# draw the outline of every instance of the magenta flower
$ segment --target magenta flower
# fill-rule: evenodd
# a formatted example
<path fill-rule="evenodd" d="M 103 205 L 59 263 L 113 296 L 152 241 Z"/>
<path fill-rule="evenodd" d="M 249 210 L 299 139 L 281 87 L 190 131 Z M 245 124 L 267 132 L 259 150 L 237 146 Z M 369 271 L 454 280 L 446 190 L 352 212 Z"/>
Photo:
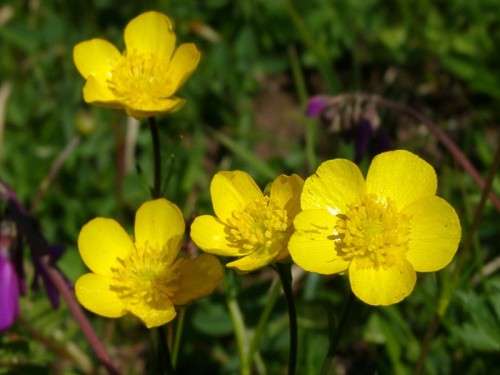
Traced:
<path fill-rule="evenodd" d="M 9 228 L 3 225 L 0 228 L 0 331 L 8 329 L 15 321 L 19 313 L 19 299 L 22 283 L 22 281 L 16 272 L 16 268 L 9 256 L 9 249 L 12 243 L 12 237 L 6 228 Z"/>

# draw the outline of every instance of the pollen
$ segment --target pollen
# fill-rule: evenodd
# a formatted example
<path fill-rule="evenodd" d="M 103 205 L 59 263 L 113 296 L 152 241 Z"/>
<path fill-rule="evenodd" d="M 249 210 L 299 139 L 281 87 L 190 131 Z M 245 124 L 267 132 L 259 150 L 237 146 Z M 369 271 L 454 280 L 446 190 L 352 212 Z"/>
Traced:
<path fill-rule="evenodd" d="M 177 280 L 179 274 L 175 263 L 172 262 L 168 255 L 167 249 L 156 249 L 146 245 L 141 248 L 137 248 L 125 259 L 118 258 L 118 266 L 112 269 L 112 276 L 110 289 L 116 292 L 121 299 L 128 305 L 148 304 L 151 308 L 160 308 L 169 304 L 177 289 Z"/>
<path fill-rule="evenodd" d="M 362 260 L 361 264 L 366 264 L 366 267 L 386 267 L 392 265 L 398 256 L 403 255 L 407 250 L 408 245 L 409 223 L 408 217 L 398 211 L 390 200 L 378 200 L 375 196 L 365 195 L 358 202 L 349 206 L 345 212 L 337 214 L 338 221 L 335 227 L 333 237 L 336 251 L 344 260 L 349 261 L 355 258 Z"/>
<path fill-rule="evenodd" d="M 128 52 L 116 65 L 112 71 L 110 79 L 107 81 L 109 89 L 117 98 L 128 106 L 136 108 L 150 108 L 160 105 L 161 101 L 167 98 L 171 92 L 172 84 L 168 72 L 169 66 L 168 62 L 163 61 L 154 55 L 150 55 L 136 52 Z"/>
<path fill-rule="evenodd" d="M 226 229 L 229 242 L 236 248 L 242 249 L 245 252 L 249 252 L 278 253 L 287 235 L 288 228 L 287 211 L 278 207 L 266 196 L 249 203 L 244 210 L 235 212 L 228 221 L 228 225 Z"/>

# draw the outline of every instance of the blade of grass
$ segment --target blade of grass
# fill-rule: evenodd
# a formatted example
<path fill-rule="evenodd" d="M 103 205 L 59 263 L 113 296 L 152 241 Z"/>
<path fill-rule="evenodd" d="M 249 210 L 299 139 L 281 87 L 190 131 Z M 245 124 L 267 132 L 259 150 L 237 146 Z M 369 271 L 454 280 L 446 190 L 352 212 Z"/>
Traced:
<path fill-rule="evenodd" d="M 235 155 L 247 163 L 252 167 L 263 177 L 270 179 L 274 179 L 278 173 L 266 163 L 258 158 L 255 154 L 232 139 L 224 134 L 218 131 L 212 130 L 212 133 L 215 138 Z"/>
<path fill-rule="evenodd" d="M 306 158 L 308 166 L 308 171 L 310 172 L 316 168 L 317 164 L 317 159 L 315 151 L 316 141 L 316 122 L 313 120 L 308 118 L 304 115 L 309 95 L 308 95 L 304 77 L 300 64 L 300 61 L 297 55 L 295 48 L 291 47 L 289 50 L 289 54 L 290 64 L 297 94 L 301 105 L 303 120 L 306 126 L 305 138 L 306 150 Z"/>

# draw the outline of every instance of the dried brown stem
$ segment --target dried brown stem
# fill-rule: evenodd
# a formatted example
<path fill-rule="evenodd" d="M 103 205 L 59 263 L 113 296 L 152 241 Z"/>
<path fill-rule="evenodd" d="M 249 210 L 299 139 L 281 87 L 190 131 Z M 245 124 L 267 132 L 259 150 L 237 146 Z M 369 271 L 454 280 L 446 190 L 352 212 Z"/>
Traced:
<path fill-rule="evenodd" d="M 112 362 L 105 348 L 76 300 L 73 292 L 57 268 L 52 265 L 47 254 L 48 242 L 40 230 L 38 224 L 34 218 L 30 216 L 28 212 L 17 198 L 15 193 L 7 184 L 0 180 L 0 198 L 6 201 L 10 214 L 15 222 L 21 235 L 24 237 L 34 255 L 41 257 L 41 266 L 47 274 L 51 281 L 67 304 L 73 317 L 81 329 L 100 362 L 107 370 L 109 374 L 114 375 L 120 374 L 119 370 Z"/>
<path fill-rule="evenodd" d="M 103 344 L 98 337 L 75 298 L 73 291 L 68 286 L 65 280 L 58 271 L 58 270 L 51 266 L 50 261 L 47 256 L 42 259 L 41 264 L 51 281 L 56 287 L 64 300 L 65 300 L 72 315 L 79 325 L 87 340 L 93 349 L 100 363 L 107 369 L 109 374 L 115 375 L 120 373 L 111 360 Z"/>
<path fill-rule="evenodd" d="M 486 183 L 478 171 L 467 157 L 451 138 L 436 124 L 425 115 L 418 111 L 404 104 L 376 95 L 361 93 L 354 93 L 352 94 L 343 94 L 331 97 L 329 103 L 332 105 L 337 105 L 352 101 L 361 100 L 374 103 L 376 105 L 390 109 L 415 119 L 427 127 L 429 131 L 447 150 L 454 159 L 472 178 L 479 187 L 484 191 Z M 500 198 L 492 191 L 490 191 L 488 197 L 498 212 L 500 210 Z"/>
<path fill-rule="evenodd" d="M 494 178 L 500 166 L 500 138 L 499 140 L 493 162 L 490 168 L 482 193 L 480 201 L 475 209 L 473 221 L 465 239 L 464 239 L 460 258 L 459 259 L 453 272 L 451 282 L 453 286 L 452 288 L 458 283 L 462 268 L 466 261 L 466 257 L 472 246 L 474 236 L 480 225 L 483 212 L 486 204 L 487 198 L 492 188 Z M 448 297 L 443 308 L 442 312 L 438 311 L 430 324 L 422 341 L 420 355 L 417 361 L 415 372 L 417 375 L 423 372 L 426 359 L 429 352 L 432 340 L 440 325 L 441 320 L 445 313 L 449 303 L 450 298 Z"/>

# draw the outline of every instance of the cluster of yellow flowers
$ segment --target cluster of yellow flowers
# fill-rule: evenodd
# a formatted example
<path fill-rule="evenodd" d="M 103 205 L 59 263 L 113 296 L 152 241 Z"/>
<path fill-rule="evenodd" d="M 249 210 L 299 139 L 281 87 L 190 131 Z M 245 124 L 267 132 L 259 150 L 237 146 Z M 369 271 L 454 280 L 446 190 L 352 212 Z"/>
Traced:
<path fill-rule="evenodd" d="M 451 261 L 457 249 L 461 234 L 459 219 L 453 208 L 443 199 L 436 196 L 437 178 L 433 167 L 415 154 L 402 150 L 380 153 L 372 162 L 365 180 L 359 168 L 349 160 L 336 159 L 323 162 L 313 175 L 304 180 L 297 175 L 277 177 L 263 193 L 249 174 L 242 171 L 220 171 L 213 178 L 209 187 L 215 216 L 203 215 L 196 218 L 191 227 L 191 239 L 205 254 L 193 259 L 179 255 L 185 228 L 184 220 L 178 207 L 165 199 L 149 200 L 138 209 L 135 220 L 135 238 L 131 238 L 115 220 L 102 218 L 93 219 L 82 228 L 78 241 L 81 257 L 92 272 L 82 276 L 75 285 L 77 298 L 87 309 L 107 317 L 120 317 L 128 312 L 138 316 L 149 328 L 161 325 L 175 318 L 175 307 L 211 293 L 221 281 L 224 272 L 217 256 L 238 258 L 225 266 L 245 272 L 253 271 L 273 263 L 292 260 L 304 270 L 328 275 L 347 272 L 353 293 L 361 300 L 372 305 L 389 305 L 399 302 L 411 293 L 416 281 L 416 272 L 432 272 L 443 268 Z M 194 44 L 183 44 L 175 50 L 175 37 L 171 22 L 164 14 L 147 12 L 132 20 L 125 29 L 126 52 L 122 55 L 108 42 L 98 39 L 82 42 L 75 47 L 74 58 L 77 68 L 87 81 L 83 91 L 85 101 L 124 109 L 132 116 L 140 118 L 178 109 L 184 100 L 172 96 L 197 66 L 200 55 Z"/>

